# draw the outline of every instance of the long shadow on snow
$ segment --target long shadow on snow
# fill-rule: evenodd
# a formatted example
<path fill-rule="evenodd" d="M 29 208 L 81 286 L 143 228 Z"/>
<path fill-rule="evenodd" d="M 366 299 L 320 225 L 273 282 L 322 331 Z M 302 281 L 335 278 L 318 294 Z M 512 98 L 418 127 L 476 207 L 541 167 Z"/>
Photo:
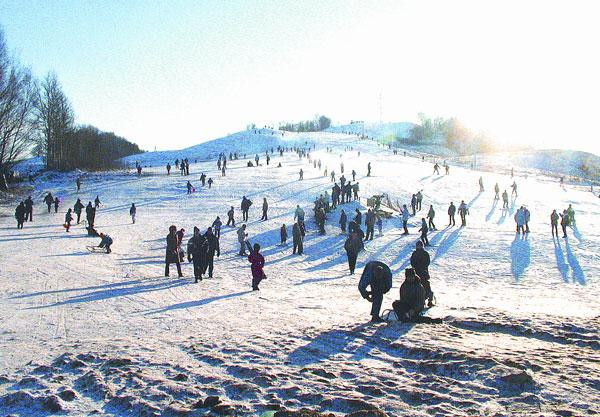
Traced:
<path fill-rule="evenodd" d="M 167 278 L 159 282 L 140 285 L 115 288 L 103 289 L 82 294 L 75 295 L 63 301 L 41 306 L 29 307 L 25 309 L 30 310 L 34 310 L 71 304 L 98 301 L 119 297 L 128 296 L 144 293 L 170 289 L 185 285 L 190 284 L 190 280 L 180 279 L 169 279 Z"/>
<path fill-rule="evenodd" d="M 516 280 L 519 281 L 530 263 L 530 246 L 527 235 L 522 236 L 516 233 L 515 238 L 511 244 L 510 253 L 511 251 L 511 271 Z"/>
<path fill-rule="evenodd" d="M 341 353 L 352 355 L 352 360 L 360 360 L 366 358 L 372 349 L 386 350 L 386 344 L 389 344 L 389 339 L 396 339 L 409 331 L 413 324 L 406 324 L 399 329 L 398 326 L 390 326 L 378 325 L 375 331 L 371 334 L 368 330 L 373 328 L 370 324 L 361 324 L 351 329 L 337 328 L 323 332 L 316 337 L 310 340 L 308 344 L 298 347 L 287 357 L 293 366 L 304 366 L 321 362 L 329 359 Z M 354 348 L 358 341 L 362 342 L 358 347 Z M 343 360 L 348 360 L 345 355 Z"/>
<path fill-rule="evenodd" d="M 158 314 L 169 311 L 174 310 L 185 308 L 192 308 L 197 307 L 211 303 L 217 301 L 230 298 L 237 297 L 254 292 L 248 289 L 248 291 L 244 291 L 217 296 L 209 297 L 204 299 L 185 302 L 175 304 L 166 307 L 150 310 L 143 314 L 147 315 L 154 314 Z"/>
<path fill-rule="evenodd" d="M 576 257 L 572 251 L 567 237 L 565 240 L 566 253 L 567 255 L 567 260 L 573 272 L 573 279 L 582 285 L 585 285 L 586 283 L 585 275 Z"/>
<path fill-rule="evenodd" d="M 568 274 L 569 268 L 565 261 L 564 255 L 560 246 L 560 240 L 553 238 L 554 248 L 557 265 L 557 267 L 564 281 L 567 283 L 569 282 L 569 278 Z"/>
<path fill-rule="evenodd" d="M 63 293 L 79 291 L 98 290 L 100 289 L 105 290 L 116 287 L 131 285 L 137 284 L 150 281 L 163 281 L 163 278 L 157 278 L 155 279 L 133 280 L 122 282 L 117 282 L 109 284 L 94 286 L 74 288 L 63 289 L 59 290 L 43 291 L 27 294 L 10 297 L 12 299 L 18 299 Z"/>
<path fill-rule="evenodd" d="M 499 200 L 497 200 L 495 199 L 492 206 L 490 211 L 486 216 L 486 222 L 488 222 L 490 220 L 494 213 L 497 206 Z"/>

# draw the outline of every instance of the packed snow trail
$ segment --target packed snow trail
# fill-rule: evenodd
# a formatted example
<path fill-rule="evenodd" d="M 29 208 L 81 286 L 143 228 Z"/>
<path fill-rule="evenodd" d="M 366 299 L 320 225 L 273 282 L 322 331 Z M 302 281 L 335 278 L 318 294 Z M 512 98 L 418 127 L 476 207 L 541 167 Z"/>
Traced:
<path fill-rule="evenodd" d="M 502 193 L 514 180 L 507 176 L 452 167 L 450 176 L 434 175 L 432 162 L 393 154 L 371 142 L 336 133 L 287 134 L 272 146 L 317 144 L 311 158 L 323 161 L 321 171 L 292 153 L 274 154 L 269 166 L 264 165 L 264 151 L 254 142 L 246 158 L 228 162 L 227 176 L 221 177 L 214 159 L 190 165 L 191 176 L 166 175 L 164 153 L 145 153 L 143 176 L 124 173 L 85 174 L 80 194 L 75 193 L 75 174 L 45 174 L 46 181 L 36 183 L 34 221 L 18 232 L 13 217 L 0 217 L 0 350 L 0 412 L 45 416 L 56 406 L 72 416 L 97 412 L 107 415 L 174 415 L 187 409 L 190 415 L 203 415 L 205 409 L 193 409 L 199 398 L 216 394 L 239 414 L 251 415 L 277 407 L 294 409 L 306 406 L 339 414 L 376 407 L 392 415 L 529 415 L 590 415 L 600 412 L 594 399 L 598 394 L 599 326 L 598 281 L 600 201 L 589 193 L 571 188 L 564 190 L 544 177 L 516 177 L 520 196 L 505 210 L 493 202 L 493 185 L 498 181 Z M 384 309 L 391 308 L 416 241 L 418 225 L 432 203 L 435 208 L 437 231 L 430 232 L 432 288 L 439 304 L 427 314 L 445 319 L 444 325 L 368 324 L 370 305 L 357 293 L 358 276 L 350 276 L 337 220 L 343 208 L 351 219 L 356 206 L 365 211 L 366 197 L 384 192 L 404 204 L 419 190 L 424 191 L 423 209 L 409 221 L 410 236 L 401 236 L 401 221 L 397 216 L 384 222 L 383 236 L 376 236 L 359 256 L 358 273 L 368 260 L 378 259 L 388 264 L 394 273 L 394 288 L 384 297 Z M 222 226 L 220 257 L 215 260 L 215 277 L 194 285 L 191 264 L 183 265 L 185 278 L 164 278 L 165 237 L 171 224 L 186 228 L 186 242 L 196 224 L 203 232 L 219 214 L 225 224 L 230 205 L 236 209 L 236 224 L 241 224 L 240 200 L 244 194 L 253 201 L 248 226 L 250 241 L 261 243 L 267 277 L 258 293 L 251 291 L 249 261 L 239 256 L 236 229 Z M 334 184 L 323 173 L 325 166 L 339 178 L 340 161 L 344 161 L 346 179 L 355 169 L 362 200 L 343 205 L 328 215 L 325 236 L 318 236 L 312 214 L 313 200 Z M 96 216 L 96 228 L 114 238 L 112 255 L 88 253 L 84 246 L 99 243 L 99 238 L 88 238 L 81 224 L 66 234 L 60 223 L 79 195 L 85 205 L 98 194 L 103 203 Z M 306 210 L 308 231 L 302 256 L 291 254 L 292 245 L 278 246 L 280 225 L 287 224 L 289 236 L 297 203 Z M 577 229 L 568 229 L 569 239 L 551 240 L 549 218 L 552 209 L 565 209 L 571 203 L 576 210 Z M 447 227 L 447 204 L 463 200 L 471 207 L 465 228 Z M 524 204 L 531 210 L 530 235 L 524 239 L 515 237 L 514 211 Z M 64 200 L 58 214 L 47 214 L 40 200 L 47 190 Z M 228 141 L 206 144 L 206 154 L 220 153 Z M 262 197 L 269 201 L 269 221 L 260 222 Z M 215 181 L 211 189 L 199 185 L 202 171 Z M 232 150 L 244 153 L 242 136 L 234 135 Z M 132 226 L 128 211 L 132 201 L 138 207 L 136 224 Z M 262 166 L 249 168 L 245 163 L 259 153 Z M 487 192 L 479 193 L 478 178 L 483 174 Z M 196 193 L 186 195 L 187 179 L 196 187 Z M 367 162 L 372 162 L 372 177 L 365 177 Z M 305 172 L 303 181 L 297 181 L 300 168 Z M 181 151 L 174 157 L 193 157 Z M 200 159 L 204 145 L 196 147 Z"/>

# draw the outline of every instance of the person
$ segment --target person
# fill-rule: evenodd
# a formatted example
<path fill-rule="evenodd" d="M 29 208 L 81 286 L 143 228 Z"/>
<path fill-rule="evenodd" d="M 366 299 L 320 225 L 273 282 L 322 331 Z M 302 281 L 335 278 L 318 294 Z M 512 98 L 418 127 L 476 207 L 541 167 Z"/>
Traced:
<path fill-rule="evenodd" d="M 77 217 L 77 224 L 81 223 L 80 222 L 81 215 L 84 208 L 84 206 L 79 198 L 78 198 L 74 206 L 74 212 L 76 213 Z"/>
<path fill-rule="evenodd" d="M 568 224 L 569 219 L 568 214 L 566 208 L 561 215 L 560 213 L 561 218 L 561 222 L 560 222 L 563 233 L 563 238 L 567 238 L 566 227 L 567 227 L 569 223 Z"/>
<path fill-rule="evenodd" d="M 187 195 L 192 194 L 193 187 L 190 181 L 188 180 L 186 185 L 187 191 Z"/>
<path fill-rule="evenodd" d="M 420 281 L 424 288 L 429 307 L 433 307 L 433 293 L 430 286 L 430 277 L 428 269 L 430 262 L 430 255 L 424 248 L 423 242 L 417 241 L 415 247 L 415 251 L 411 254 L 410 263 L 415 272 L 420 279 Z"/>
<path fill-rule="evenodd" d="M 350 230 L 351 232 L 345 242 L 344 246 L 347 256 L 349 266 L 350 274 L 353 275 L 355 270 L 356 263 L 359 252 L 364 248 L 362 238 L 358 231 L 359 228 L 356 224 L 356 228 L 354 227 Z"/>
<path fill-rule="evenodd" d="M 204 236 L 208 244 L 208 249 L 206 258 L 205 269 L 201 272 L 206 273 L 206 268 L 208 268 L 208 277 L 211 278 L 213 277 L 214 263 L 214 256 L 220 257 L 220 249 L 219 240 L 213 232 L 212 228 L 209 227 L 206 232 Z"/>
<path fill-rule="evenodd" d="M 351 173 L 352 175 L 352 181 L 354 182 L 356 181 L 355 177 L 356 179 L 356 173 L 354 169 L 353 169 Z"/>
<path fill-rule="evenodd" d="M 15 217 L 17 221 L 17 228 L 19 229 L 23 229 L 23 227 L 25 219 L 25 215 L 26 211 L 25 204 L 24 202 L 20 202 L 20 204 L 16 207 L 15 212 Z"/>
<path fill-rule="evenodd" d="M 373 238 L 374 232 L 375 216 L 374 212 L 370 209 L 369 208 L 365 216 L 366 233 L 365 240 L 365 241 L 374 239 Z"/>
<path fill-rule="evenodd" d="M 54 201 L 54 198 L 53 198 L 51 193 L 49 192 L 48 192 L 43 201 L 45 202 L 47 206 L 48 212 L 49 214 L 51 211 L 51 207 Z"/>
<path fill-rule="evenodd" d="M 572 227 L 573 227 L 576 225 L 575 218 L 575 214 L 574 209 L 573 209 L 571 204 L 570 203 L 566 211 L 568 216 L 568 225 Z"/>
<path fill-rule="evenodd" d="M 28 196 L 24 203 L 25 209 L 25 215 L 24 220 L 27 221 L 32 221 L 33 206 L 34 204 L 31 196 Z"/>
<path fill-rule="evenodd" d="M 430 205 L 430 208 L 427 215 L 428 221 L 428 225 L 429 229 L 434 230 L 436 230 L 435 224 L 434 224 L 433 220 L 435 217 L 435 213 L 434 209 L 432 205 Z"/>
<path fill-rule="evenodd" d="M 319 234 L 323 236 L 326 232 L 325 227 L 325 222 L 326 218 L 325 211 L 323 207 L 320 207 L 315 210 L 315 220 L 317 225 L 319 229 Z"/>
<path fill-rule="evenodd" d="M 248 221 L 248 213 L 249 209 L 252 204 L 252 202 L 244 196 L 243 197 L 241 204 L 241 208 L 243 216 L 243 221 Z"/>
<path fill-rule="evenodd" d="M 498 183 L 496 183 L 494 188 L 495 194 L 494 200 L 499 200 L 499 187 Z"/>
<path fill-rule="evenodd" d="M 248 255 L 248 260 L 251 264 L 252 280 L 252 291 L 259 291 L 259 285 L 262 280 L 266 278 L 266 276 L 263 269 L 265 264 L 265 259 L 260 253 L 260 245 L 257 243 L 255 243 L 249 256 Z"/>
<path fill-rule="evenodd" d="M 246 246 L 245 242 L 248 235 L 247 236 L 246 229 L 246 224 L 242 224 L 242 226 L 237 230 L 238 241 L 240 245 L 240 250 L 238 254 L 241 256 L 246 256 Z"/>
<path fill-rule="evenodd" d="M 480 176 L 479 181 L 480 193 L 484 192 L 484 188 L 482 176 Z"/>
<path fill-rule="evenodd" d="M 448 164 L 445 164 L 445 175 L 449 175 L 449 172 L 450 168 Z"/>
<path fill-rule="evenodd" d="M 81 181 L 80 177 L 77 177 L 76 181 L 77 193 L 79 193 L 81 185 Z"/>
<path fill-rule="evenodd" d="M 234 207 L 232 205 L 227 213 L 228 217 L 228 222 L 227 220 L 226 226 L 230 226 L 235 227 L 234 211 Z"/>
<path fill-rule="evenodd" d="M 411 200 L 412 216 L 414 216 L 416 215 L 417 199 L 416 194 L 413 194 Z"/>
<path fill-rule="evenodd" d="M 448 209 L 449 221 L 449 225 L 447 226 L 455 226 L 455 218 L 456 208 L 453 203 L 452 201 Z"/>
<path fill-rule="evenodd" d="M 111 245 L 113 244 L 113 240 L 108 234 L 100 233 L 101 242 L 97 247 L 104 248 L 107 254 L 109 254 L 112 252 L 111 249 Z"/>
<path fill-rule="evenodd" d="M 72 210 L 73 209 L 69 208 L 65 216 L 65 226 L 66 232 L 69 232 L 70 230 L 70 226 L 73 219 L 72 214 Z"/>
<path fill-rule="evenodd" d="M 334 182 L 335 184 L 335 171 L 332 170 L 330 174 L 331 178 L 331 182 Z"/>
<path fill-rule="evenodd" d="M 303 176 L 304 172 L 303 172 L 302 168 L 300 168 L 299 175 L 299 180 L 303 180 Z"/>
<path fill-rule="evenodd" d="M 525 233 L 530 233 L 529 225 L 528 224 L 530 220 L 530 211 L 524 205 L 523 209 L 524 215 L 525 229 Z"/>
<path fill-rule="evenodd" d="M 555 209 L 554 209 L 550 217 L 551 227 L 553 239 L 555 236 L 558 237 L 558 230 L 557 228 L 559 216 Z"/>
<path fill-rule="evenodd" d="M 217 216 L 215 220 L 213 222 L 211 231 L 217 239 L 220 239 L 220 232 L 222 224 L 222 221 L 221 221 L 219 216 Z"/>
<path fill-rule="evenodd" d="M 508 199 L 508 195 L 506 190 L 505 189 L 502 195 L 503 201 L 503 209 L 509 207 Z"/>
<path fill-rule="evenodd" d="M 185 253 L 183 249 L 182 248 L 183 239 L 185 234 L 185 229 L 183 228 L 176 232 L 177 240 L 177 244 L 180 261 L 181 262 L 183 262 L 185 257 Z"/>
<path fill-rule="evenodd" d="M 345 233 L 346 231 L 347 216 L 344 210 L 342 209 L 340 214 L 339 223 L 341 230 L 342 233 Z"/>
<path fill-rule="evenodd" d="M 298 205 L 297 206 L 294 215 L 294 220 L 298 220 L 299 223 L 304 233 L 305 229 L 304 219 L 305 217 L 305 213 L 303 209 Z"/>
<path fill-rule="evenodd" d="M 170 175 L 171 167 L 170 163 L 167 163 L 166 167 L 168 175 Z"/>
<path fill-rule="evenodd" d="M 434 164 L 433 173 L 435 174 L 439 174 L 437 175 L 441 174 L 439 172 L 439 164 L 437 162 Z"/>
<path fill-rule="evenodd" d="M 166 238 L 166 246 L 165 269 L 165 277 L 169 277 L 169 268 L 171 263 L 175 263 L 177 268 L 178 276 L 183 278 L 180 261 L 178 243 L 177 230 L 175 225 L 171 225 L 169 228 L 169 233 Z"/>
<path fill-rule="evenodd" d="M 410 217 L 410 214 L 406 204 L 404 204 L 401 212 L 402 216 L 403 228 L 404 230 L 403 235 L 408 235 L 409 233 L 407 227 L 407 223 Z"/>
<path fill-rule="evenodd" d="M 97 209 L 100 205 L 101 203 L 98 195 L 97 195 L 94 201 L 94 208 Z"/>
<path fill-rule="evenodd" d="M 511 168 L 511 178 L 515 177 L 514 176 L 514 168 Z"/>
<path fill-rule="evenodd" d="M 280 229 L 280 245 L 284 245 L 286 244 L 288 235 L 287 234 L 287 228 L 285 224 L 282 224 L 281 228 Z"/>
<path fill-rule="evenodd" d="M 392 286 L 392 274 L 390 268 L 382 262 L 378 261 L 370 261 L 365 266 L 359 282 L 358 288 L 362 297 L 372 303 L 371 312 L 371 322 L 379 323 L 384 321 L 380 316 L 380 312 L 384 294 L 388 292 Z M 366 290 L 370 286 L 370 291 Z"/>
<path fill-rule="evenodd" d="M 59 204 L 60 202 L 58 197 L 55 197 L 54 200 L 54 205 L 55 213 L 58 213 Z"/>
<path fill-rule="evenodd" d="M 428 230 L 428 226 L 425 218 L 422 218 L 422 222 L 421 227 L 419 230 L 421 233 L 420 239 L 425 246 L 429 246 L 429 242 L 427 236 Z"/>
<path fill-rule="evenodd" d="M 86 217 L 89 229 L 94 227 L 96 210 L 92 205 L 92 201 L 89 201 L 87 206 L 86 207 Z"/>
<path fill-rule="evenodd" d="M 265 198 L 263 199 L 262 210 L 262 214 L 261 221 L 267 221 L 268 219 L 267 215 L 268 207 L 267 199 Z"/>
<path fill-rule="evenodd" d="M 514 195 L 516 197 L 518 197 L 517 188 L 516 180 L 515 182 L 514 180 L 512 186 L 511 184 L 512 191 L 511 196 Z"/>
<path fill-rule="evenodd" d="M 468 207 L 467 207 L 466 203 L 462 200 L 458 210 L 458 212 L 461 218 L 461 227 L 465 227 L 467 225 L 466 222 L 466 217 L 469 213 Z"/>
<path fill-rule="evenodd" d="M 421 191 L 418 191 L 416 195 L 417 203 L 417 211 L 419 211 L 422 209 L 422 205 L 423 195 Z"/>
<path fill-rule="evenodd" d="M 425 304 L 426 292 L 419 278 L 412 267 L 405 270 L 405 280 L 400 288 L 400 299 L 393 302 L 392 306 L 399 321 L 406 322 L 427 323 L 438 324 L 443 321 L 440 319 L 435 319 L 420 316 Z"/>
<path fill-rule="evenodd" d="M 299 253 L 297 255 L 303 255 L 303 247 L 304 231 L 301 223 L 299 220 L 292 226 L 293 248 L 293 254 Z"/>
<path fill-rule="evenodd" d="M 205 173 L 202 173 L 200 177 L 201 185 L 203 188 L 205 185 L 206 181 L 206 177 Z"/>
<path fill-rule="evenodd" d="M 368 162 L 367 169 L 367 177 L 370 177 L 371 175 L 371 162 Z"/>
<path fill-rule="evenodd" d="M 134 203 L 133 202 L 130 208 L 129 213 L 132 219 L 132 224 L 135 224 L 135 221 L 137 209 Z"/>
<path fill-rule="evenodd" d="M 378 214 L 376 216 L 376 223 L 378 227 L 378 232 L 380 237 L 381 236 L 383 235 L 382 230 L 383 223 L 382 216 Z"/>
<path fill-rule="evenodd" d="M 353 195 L 354 200 L 359 200 L 359 193 L 360 187 L 359 189 L 359 184 L 357 181 L 356 183 L 352 185 L 352 189 Z"/>
<path fill-rule="evenodd" d="M 211 189 L 213 182 L 213 181 L 212 177 L 209 177 L 207 182 L 208 184 L 208 188 Z"/>
<path fill-rule="evenodd" d="M 208 249 L 208 242 L 205 236 L 201 235 L 198 227 L 194 227 L 193 232 L 193 236 L 189 240 L 187 246 L 187 256 L 188 262 L 193 262 L 193 267 L 195 282 L 202 281 L 202 276 L 206 268 Z"/>

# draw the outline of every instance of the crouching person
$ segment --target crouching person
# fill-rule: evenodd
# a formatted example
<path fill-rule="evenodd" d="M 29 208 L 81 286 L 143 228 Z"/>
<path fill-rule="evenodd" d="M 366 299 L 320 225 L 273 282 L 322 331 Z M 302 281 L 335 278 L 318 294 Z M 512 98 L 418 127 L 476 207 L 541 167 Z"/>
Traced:
<path fill-rule="evenodd" d="M 405 280 L 400 288 L 400 299 L 393 302 L 392 306 L 399 321 L 405 322 L 426 323 L 441 323 L 442 319 L 433 319 L 429 317 L 419 316 L 424 307 L 427 296 L 426 291 L 420 281 L 413 268 L 407 268 L 405 271 Z"/>
<path fill-rule="evenodd" d="M 379 261 L 371 261 L 366 264 L 360 279 L 358 288 L 363 298 L 372 303 L 371 312 L 371 322 L 379 323 L 384 321 L 380 316 L 380 312 L 384 294 L 390 290 L 392 286 L 392 274 L 390 268 L 385 264 Z M 366 290 L 370 286 L 370 291 Z"/>
<path fill-rule="evenodd" d="M 108 235 L 103 233 L 100 233 L 101 241 L 98 247 L 103 248 L 105 248 L 107 254 L 111 253 L 111 251 L 110 247 L 113 243 L 113 242 L 112 238 Z"/>

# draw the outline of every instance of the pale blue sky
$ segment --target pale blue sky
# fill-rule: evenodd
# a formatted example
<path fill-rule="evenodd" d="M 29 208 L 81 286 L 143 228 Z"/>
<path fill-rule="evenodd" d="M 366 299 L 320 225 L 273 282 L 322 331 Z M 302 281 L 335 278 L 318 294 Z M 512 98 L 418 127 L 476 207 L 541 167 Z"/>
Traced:
<path fill-rule="evenodd" d="M 381 93 L 384 121 L 415 120 L 417 112 L 445 116 L 458 116 L 471 126 L 489 131 L 500 139 L 546 147 L 570 147 L 600 153 L 600 142 L 595 124 L 600 93 L 600 67 L 596 43 L 600 35 L 596 19 L 599 10 L 594 1 L 528 1 L 430 0 L 408 1 L 364 0 L 294 1 L 0 1 L 0 20 L 10 48 L 40 77 L 50 70 L 55 70 L 76 111 L 78 121 L 120 134 L 148 149 L 170 149 L 186 146 L 242 129 L 249 122 L 265 123 L 309 118 L 319 111 L 342 123 L 352 119 L 379 120 L 379 97 Z"/>

